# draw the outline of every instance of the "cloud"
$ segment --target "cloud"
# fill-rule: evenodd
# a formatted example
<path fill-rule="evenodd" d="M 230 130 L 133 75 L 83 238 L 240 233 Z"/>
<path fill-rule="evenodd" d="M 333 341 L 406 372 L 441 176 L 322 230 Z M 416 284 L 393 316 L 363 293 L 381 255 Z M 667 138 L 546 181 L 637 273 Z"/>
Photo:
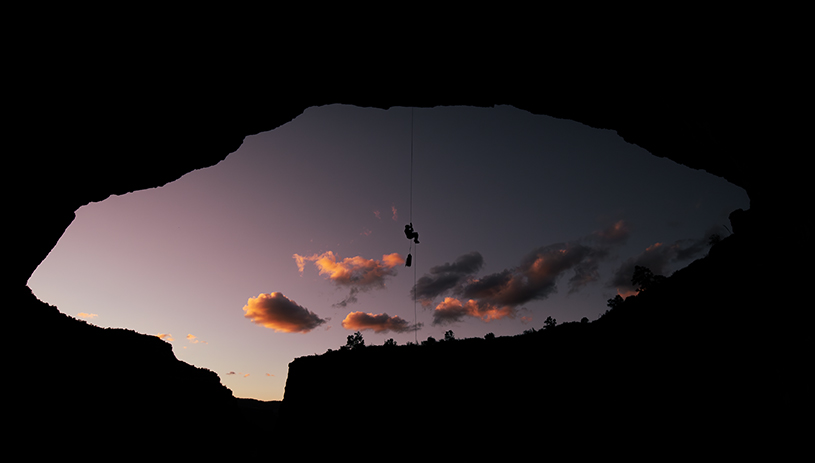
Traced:
<path fill-rule="evenodd" d="M 250 374 L 249 373 L 245 373 L 247 374 L 244 374 L 243 378 L 244 376 L 244 378 L 250 376 Z"/>
<path fill-rule="evenodd" d="M 375 333 L 379 333 L 391 331 L 399 333 L 411 331 L 422 324 L 413 325 L 398 316 L 391 317 L 387 313 L 379 314 L 364 313 L 360 311 L 349 313 L 342 322 L 343 327 L 350 330 L 359 330 L 372 329 Z"/>
<path fill-rule="evenodd" d="M 380 210 L 376 210 L 374 211 L 373 212 L 376 218 L 381 220 Z"/>
<path fill-rule="evenodd" d="M 231 372 L 226 373 L 226 375 L 233 375 L 237 374 L 233 371 L 229 371 Z"/>
<path fill-rule="evenodd" d="M 457 258 L 454 263 L 447 263 L 430 268 L 430 274 L 436 274 L 449 273 L 466 275 L 476 273 L 483 267 L 484 261 L 482 255 L 476 251 L 472 251 Z"/>
<path fill-rule="evenodd" d="M 651 270 L 654 274 L 668 276 L 670 265 L 699 257 L 708 249 L 710 236 L 715 233 L 716 229 L 712 228 L 706 231 L 702 238 L 677 240 L 672 245 L 658 242 L 648 247 L 638 255 L 627 259 L 618 266 L 608 284 L 609 287 L 616 288 L 618 293 L 625 296 L 636 293 L 636 289 L 631 282 L 635 266 L 642 266 Z"/>
<path fill-rule="evenodd" d="M 589 237 L 598 243 L 604 245 L 610 246 L 622 244 L 626 242 L 630 234 L 630 230 L 626 222 L 622 220 L 620 220 L 609 227 L 601 230 L 596 231 Z"/>
<path fill-rule="evenodd" d="M 418 279 L 416 285 L 411 292 L 412 296 L 425 302 L 430 301 L 457 287 L 462 283 L 470 276 L 476 273 L 483 267 L 484 261 L 480 253 L 473 251 L 457 258 L 455 262 L 451 263 L 447 263 L 433 267 L 429 270 L 430 274 L 425 275 Z"/>
<path fill-rule="evenodd" d="M 467 317 L 476 317 L 486 321 L 515 316 L 517 307 L 531 301 L 545 299 L 557 290 L 557 282 L 570 273 L 571 277 L 567 281 L 569 292 L 573 293 L 600 279 L 599 265 L 602 261 L 610 258 L 612 249 L 626 241 L 631 233 L 625 221 L 618 221 L 610 226 L 571 242 L 558 243 L 534 249 L 525 255 L 518 266 L 476 278 L 476 273 L 482 269 L 484 262 L 480 253 L 474 251 L 461 256 L 452 263 L 447 263 L 431 268 L 429 274 L 420 277 L 411 293 L 426 306 L 430 305 L 433 299 L 450 293 L 453 297 L 447 297 L 434 310 L 434 324 L 452 323 Z"/>
<path fill-rule="evenodd" d="M 352 304 L 358 302 L 358 300 L 356 296 L 359 291 L 359 288 L 352 287 L 349 292 L 348 296 L 344 299 L 336 303 L 332 304 L 332 308 L 333 307 L 345 308 L 348 304 Z"/>
<path fill-rule="evenodd" d="M 191 334 L 189 334 L 185 337 L 193 344 L 199 344 L 197 343 L 209 344 L 205 341 L 198 340 L 197 337 Z"/>
<path fill-rule="evenodd" d="M 166 341 L 170 342 L 174 340 L 172 337 L 172 335 L 168 333 L 161 333 L 157 335 L 156 336 L 165 341 Z"/>
<path fill-rule="evenodd" d="M 98 317 L 98 315 L 97 314 L 81 312 L 77 314 L 77 317 L 87 319 L 92 319 Z"/>
<path fill-rule="evenodd" d="M 396 275 L 395 267 L 404 264 L 404 259 L 397 253 L 383 255 L 382 260 L 368 259 L 358 256 L 340 259 L 330 251 L 310 256 L 293 255 L 300 273 L 303 273 L 306 262 L 313 262 L 321 275 L 327 275 L 328 279 L 339 286 L 350 287 L 350 293 L 345 299 L 333 305 L 342 307 L 357 301 L 356 294 L 362 290 L 380 289 L 385 287 L 386 278 Z"/>
<path fill-rule="evenodd" d="M 295 253 L 293 256 L 297 263 L 298 269 L 302 274 L 306 261 L 313 261 L 321 275 L 327 275 L 330 280 L 339 285 L 363 287 L 379 287 L 384 286 L 385 277 L 395 275 L 394 267 L 404 263 L 404 259 L 399 254 L 395 253 L 388 255 L 383 255 L 383 260 L 368 259 L 358 256 L 338 260 L 331 250 L 322 254 L 315 254 L 311 256 L 301 256 Z"/>
<path fill-rule="evenodd" d="M 535 249 L 526 255 L 518 267 L 497 272 L 480 279 L 475 279 L 464 285 L 460 293 L 465 298 L 472 298 L 485 301 L 491 304 L 502 306 L 517 306 L 533 300 L 545 299 L 556 290 L 556 282 L 562 275 L 571 270 L 575 273 L 568 283 L 571 292 L 576 292 L 587 284 L 597 280 L 599 276 L 597 269 L 599 261 L 606 257 L 608 252 L 602 249 L 579 244 L 559 243 Z"/>
<path fill-rule="evenodd" d="M 398 218 L 397 210 L 394 204 L 391 208 L 392 212 L 392 220 L 396 221 Z"/>
<path fill-rule="evenodd" d="M 289 299 L 279 292 L 274 292 L 270 294 L 261 294 L 256 298 L 250 298 L 244 307 L 245 317 L 257 324 L 276 331 L 291 333 L 295 332 L 306 333 L 327 322 L 307 309 L 301 306 L 294 301 Z"/>
<path fill-rule="evenodd" d="M 433 315 L 433 325 L 442 325 L 460 321 L 466 317 L 474 317 L 479 318 L 486 322 L 507 317 L 514 319 L 517 313 L 515 308 L 510 306 L 504 306 L 500 307 L 481 301 L 477 301 L 471 299 L 464 303 L 458 299 L 447 297 L 435 308 Z"/>
<path fill-rule="evenodd" d="M 366 236 L 370 236 L 373 232 L 373 231 L 367 228 L 364 228 L 360 235 Z"/>

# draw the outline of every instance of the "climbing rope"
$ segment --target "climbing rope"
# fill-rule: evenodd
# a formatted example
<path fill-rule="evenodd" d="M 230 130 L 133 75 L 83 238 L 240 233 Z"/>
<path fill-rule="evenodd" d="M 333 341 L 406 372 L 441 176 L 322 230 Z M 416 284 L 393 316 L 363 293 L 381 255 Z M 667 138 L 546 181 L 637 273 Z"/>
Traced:
<path fill-rule="evenodd" d="M 413 139 L 414 127 L 413 108 L 411 108 L 411 146 L 410 155 L 411 153 L 410 162 L 410 194 L 409 221 L 412 225 L 412 215 L 413 193 L 413 160 L 414 156 L 413 151 L 414 141 Z"/>
<path fill-rule="evenodd" d="M 416 276 L 417 275 L 416 266 L 414 266 L 414 284 L 413 288 L 414 288 L 413 294 L 414 310 L 414 340 L 416 344 L 418 344 L 417 335 L 418 326 L 417 323 L 417 312 L 416 283 L 417 283 Z"/>
<path fill-rule="evenodd" d="M 414 109 L 411 107 L 411 146 L 410 155 L 411 153 L 410 162 L 410 192 L 409 223 L 412 224 L 413 189 L 413 174 L 414 152 Z M 414 289 L 413 293 L 414 313 L 414 340 L 417 345 L 418 343 L 417 332 L 418 328 L 417 321 L 417 296 L 416 294 L 417 290 L 416 286 L 417 280 L 417 266 L 414 264 Z M 413 248 L 413 244 L 411 240 L 410 248 Z"/>

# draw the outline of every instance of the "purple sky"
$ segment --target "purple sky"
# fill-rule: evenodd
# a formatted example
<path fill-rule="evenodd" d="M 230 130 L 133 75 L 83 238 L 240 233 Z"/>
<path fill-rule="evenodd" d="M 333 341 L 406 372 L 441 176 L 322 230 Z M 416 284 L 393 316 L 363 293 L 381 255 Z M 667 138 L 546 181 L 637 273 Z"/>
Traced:
<path fill-rule="evenodd" d="M 534 115 L 506 106 L 491 108 L 445 107 L 414 110 L 414 174 L 412 220 L 422 242 L 413 251 L 413 267 L 402 264 L 411 247 L 402 230 L 410 218 L 411 109 L 380 110 L 334 105 L 312 108 L 293 121 L 273 131 L 246 138 L 241 148 L 214 167 L 195 171 L 164 187 L 118 196 L 85 206 L 28 283 L 36 295 L 65 313 L 104 327 L 122 327 L 148 334 L 163 335 L 180 360 L 215 371 L 236 396 L 280 401 L 290 360 L 339 348 L 354 331 L 361 329 L 367 345 L 377 345 L 392 337 L 399 345 L 414 341 L 413 282 L 418 279 L 417 340 L 440 339 L 451 329 L 458 338 L 511 335 L 542 326 L 547 315 L 563 322 L 597 318 L 606 308 L 606 300 L 623 291 L 634 264 L 641 263 L 666 276 L 706 253 L 711 230 L 725 236 L 731 210 L 750 207 L 745 191 L 721 179 L 651 155 L 609 131 L 592 129 L 575 122 Z"/>

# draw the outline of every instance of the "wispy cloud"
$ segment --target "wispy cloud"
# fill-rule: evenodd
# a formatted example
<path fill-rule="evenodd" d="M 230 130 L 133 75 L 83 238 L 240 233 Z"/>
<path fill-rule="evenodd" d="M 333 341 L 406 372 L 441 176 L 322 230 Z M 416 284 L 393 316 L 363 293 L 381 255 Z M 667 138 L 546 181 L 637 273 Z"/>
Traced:
<path fill-rule="evenodd" d="M 392 220 L 396 221 L 398 220 L 398 216 L 397 209 L 393 204 L 391 208 L 392 214 Z"/>
<path fill-rule="evenodd" d="M 362 330 L 371 329 L 377 333 L 392 331 L 399 333 L 411 331 L 422 325 L 412 325 L 407 321 L 397 316 L 389 316 L 387 313 L 377 314 L 358 312 L 349 313 L 342 322 L 343 327 L 350 330 Z"/>
<path fill-rule="evenodd" d="M 316 254 L 309 256 L 293 255 L 299 271 L 302 275 L 306 262 L 313 262 L 320 275 L 326 275 L 328 279 L 337 285 L 350 288 L 350 293 L 345 299 L 334 305 L 341 307 L 357 301 L 356 294 L 361 291 L 384 288 L 386 279 L 397 274 L 395 267 L 405 263 L 404 259 L 397 253 L 383 255 L 382 260 L 370 259 L 358 256 L 340 259 L 331 250 L 321 254 Z"/>
<path fill-rule="evenodd" d="M 167 333 L 159 333 L 161 334 L 157 334 L 156 336 L 165 341 L 166 341 L 170 342 L 174 340 L 171 334 Z"/>
<path fill-rule="evenodd" d="M 503 318 L 515 318 L 517 313 L 515 308 L 511 306 L 496 306 L 482 301 L 470 300 L 463 302 L 459 299 L 447 297 L 435 309 L 433 315 L 433 325 L 442 325 L 460 321 L 466 317 L 472 317 L 479 318 L 486 322 Z"/>
<path fill-rule="evenodd" d="M 428 305 L 435 298 L 457 287 L 464 282 L 467 278 L 476 273 L 483 267 L 484 261 L 480 253 L 474 251 L 458 257 L 454 263 L 447 263 L 432 267 L 429 271 L 429 275 L 425 275 L 418 279 L 416 285 L 412 290 L 412 295 L 418 299 L 423 301 L 423 305 Z"/>
<path fill-rule="evenodd" d="M 332 304 L 332 307 L 336 307 L 343 308 L 350 304 L 358 302 L 356 295 L 360 291 L 359 288 L 353 287 L 349 289 L 349 294 L 345 298 L 340 301 L 336 303 Z"/>
<path fill-rule="evenodd" d="M 456 297 L 446 297 L 434 310 L 434 324 L 452 323 L 467 317 L 475 317 L 487 321 L 508 317 L 514 318 L 517 313 L 516 308 L 531 301 L 545 299 L 557 290 L 557 282 L 571 272 L 567 284 L 570 293 L 576 292 L 589 284 L 599 280 L 599 263 L 609 257 L 613 248 L 625 242 L 630 232 L 625 222 L 620 221 L 610 226 L 571 242 L 551 244 L 534 249 L 524 256 L 518 266 L 477 278 L 475 274 L 483 268 L 484 261 L 480 253 L 472 252 L 461 256 L 452 263 L 447 263 L 431 268 L 429 273 L 418 280 L 411 293 L 425 305 L 429 306 L 434 298 L 450 294 Z"/>
<path fill-rule="evenodd" d="M 671 244 L 658 242 L 648 247 L 638 255 L 625 260 L 618 266 L 607 286 L 617 289 L 618 294 L 625 296 L 636 293 L 636 289 L 631 282 L 635 266 L 647 267 L 656 275 L 668 276 L 671 264 L 683 262 L 699 257 L 709 248 L 710 238 L 718 229 L 712 227 L 705 232 L 701 238 L 678 240 Z"/>
<path fill-rule="evenodd" d="M 77 314 L 77 317 L 85 319 L 93 319 L 99 316 L 97 314 L 81 312 Z"/>
<path fill-rule="evenodd" d="M 186 338 L 190 343 L 195 344 L 201 343 L 205 344 L 209 344 L 205 341 L 203 341 L 199 339 L 195 336 L 191 334 L 187 334 Z"/>
<path fill-rule="evenodd" d="M 327 322 L 314 313 L 278 292 L 274 292 L 270 294 L 261 294 L 256 298 L 250 298 L 244 307 L 245 317 L 249 319 L 254 323 L 279 332 L 291 333 L 295 332 L 306 333 Z"/>
<path fill-rule="evenodd" d="M 381 214 L 379 210 L 378 210 L 373 211 L 373 212 L 376 218 L 381 220 Z"/>
<path fill-rule="evenodd" d="M 594 232 L 591 236 L 591 238 L 601 245 L 611 246 L 625 243 L 630 235 L 630 230 L 628 225 L 625 221 L 621 220 L 608 227 Z"/>

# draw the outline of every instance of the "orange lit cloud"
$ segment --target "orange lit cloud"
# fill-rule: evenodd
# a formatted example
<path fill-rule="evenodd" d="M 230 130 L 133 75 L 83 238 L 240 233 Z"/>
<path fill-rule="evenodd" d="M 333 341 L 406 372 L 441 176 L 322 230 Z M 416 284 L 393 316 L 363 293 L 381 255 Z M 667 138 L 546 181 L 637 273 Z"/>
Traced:
<path fill-rule="evenodd" d="M 376 218 L 381 220 L 380 211 L 378 210 L 377 210 L 373 211 L 373 212 Z"/>
<path fill-rule="evenodd" d="M 157 335 L 156 336 L 165 341 L 173 341 L 172 335 L 168 333 L 161 333 Z"/>
<path fill-rule="evenodd" d="M 583 286 L 598 279 L 599 275 L 597 270 L 599 263 L 607 254 L 605 250 L 580 244 L 561 243 L 536 249 L 529 253 L 518 267 L 501 271 L 478 279 L 471 279 L 457 292 L 466 299 L 473 299 L 496 306 L 517 306 L 536 299 L 545 299 L 556 290 L 556 282 L 565 273 L 571 270 L 575 274 L 569 281 L 570 292 L 577 291 Z"/>
<path fill-rule="evenodd" d="M 301 306 L 294 301 L 289 299 L 279 292 L 274 292 L 270 294 L 261 294 L 256 298 L 250 298 L 244 307 L 245 317 L 249 319 L 254 323 L 279 332 L 291 333 L 295 332 L 306 333 L 327 322 L 307 309 Z"/>
<path fill-rule="evenodd" d="M 433 325 L 446 324 L 460 321 L 466 317 L 475 317 L 487 322 L 507 317 L 510 318 L 515 318 L 516 312 L 515 308 L 510 306 L 498 306 L 470 299 L 465 304 L 454 298 L 446 297 L 435 309 L 433 315 Z"/>
<path fill-rule="evenodd" d="M 385 266 L 390 269 L 396 266 L 404 264 L 405 260 L 397 253 L 391 253 L 393 254 L 383 255 L 382 261 Z"/>
<path fill-rule="evenodd" d="M 197 343 L 209 344 L 205 341 L 198 340 L 197 337 L 191 334 L 189 334 L 185 337 L 193 344 L 199 344 Z"/>
<path fill-rule="evenodd" d="M 462 255 L 454 262 L 432 267 L 429 274 L 422 276 L 412 290 L 412 295 L 426 307 L 430 306 L 434 299 L 449 293 L 464 300 L 471 300 L 480 307 L 491 307 L 495 310 L 503 310 L 507 307 L 516 307 L 533 300 L 545 299 L 557 290 L 557 282 L 565 275 L 572 273 L 567 282 L 569 292 L 573 293 L 600 279 L 599 268 L 601 261 L 611 258 L 611 250 L 625 242 L 630 234 L 628 225 L 621 220 L 604 229 L 596 231 L 574 241 L 543 246 L 533 250 L 526 255 L 518 266 L 477 278 L 475 274 L 485 265 L 482 257 L 477 251 Z M 455 319 L 443 315 L 456 313 L 457 308 L 453 306 L 447 307 L 442 303 L 446 311 L 440 312 L 441 320 Z M 463 303 L 460 310 L 465 310 L 473 304 Z"/>
<path fill-rule="evenodd" d="M 617 290 L 617 294 L 623 298 L 624 299 L 625 299 L 630 296 L 638 294 L 636 293 L 638 292 L 634 289 L 626 289 L 618 288 Z"/>
<path fill-rule="evenodd" d="M 392 205 L 392 209 L 391 207 L 392 213 L 392 220 L 396 221 L 398 218 L 397 210 L 395 206 L 396 205 Z"/>
<path fill-rule="evenodd" d="M 404 259 L 397 253 L 383 255 L 382 260 L 368 259 L 358 256 L 340 259 L 331 251 L 320 254 L 316 254 L 309 256 L 293 255 L 299 271 L 302 275 L 306 262 L 313 262 L 320 275 L 327 275 L 328 279 L 340 286 L 351 287 L 351 292 L 345 300 L 335 305 L 344 306 L 348 303 L 356 301 L 356 293 L 361 290 L 384 288 L 386 278 L 396 274 L 395 267 L 404 264 Z"/>
<path fill-rule="evenodd" d="M 81 312 L 77 314 L 77 317 L 87 319 L 92 319 L 98 317 L 98 315 L 97 314 Z"/>
<path fill-rule="evenodd" d="M 397 316 L 390 317 L 387 313 L 379 314 L 375 314 L 359 312 L 353 312 L 348 314 L 342 322 L 343 327 L 350 330 L 360 330 L 371 329 L 377 333 L 392 331 L 399 333 L 413 330 L 415 327 L 405 320 Z"/>
<path fill-rule="evenodd" d="M 311 256 L 301 256 L 295 253 L 293 256 L 301 273 L 303 272 L 306 260 L 313 262 L 321 275 L 327 275 L 330 280 L 341 285 L 368 286 L 383 286 L 385 277 L 395 274 L 392 269 L 396 266 L 404 263 L 404 259 L 398 254 L 383 255 L 382 262 L 374 259 L 367 259 L 360 256 L 346 258 L 339 260 L 331 250 L 321 254 L 315 254 Z"/>

